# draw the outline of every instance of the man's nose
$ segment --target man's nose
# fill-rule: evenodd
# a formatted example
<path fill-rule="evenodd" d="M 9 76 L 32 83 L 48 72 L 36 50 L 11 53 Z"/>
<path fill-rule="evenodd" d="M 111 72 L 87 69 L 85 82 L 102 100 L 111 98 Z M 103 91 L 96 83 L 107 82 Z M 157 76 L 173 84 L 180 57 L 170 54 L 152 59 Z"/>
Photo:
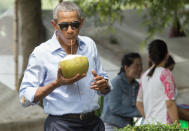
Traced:
<path fill-rule="evenodd" d="M 73 31 L 70 25 L 69 25 L 67 30 L 67 34 L 68 33 L 74 32 Z"/>

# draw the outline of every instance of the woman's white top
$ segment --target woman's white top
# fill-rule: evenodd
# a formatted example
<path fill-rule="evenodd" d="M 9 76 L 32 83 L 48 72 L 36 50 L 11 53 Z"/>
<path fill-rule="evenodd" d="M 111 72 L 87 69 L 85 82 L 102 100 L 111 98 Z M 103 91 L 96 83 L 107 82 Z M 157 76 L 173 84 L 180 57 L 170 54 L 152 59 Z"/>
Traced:
<path fill-rule="evenodd" d="M 163 123 L 167 123 L 171 124 L 172 123 L 168 114 L 166 106 L 166 101 L 169 100 L 175 100 L 175 89 L 176 87 L 173 76 L 170 70 L 166 69 L 162 67 L 156 67 L 152 76 L 152 77 L 147 76 L 150 69 L 149 69 L 143 74 L 140 80 L 140 86 L 138 94 L 137 101 L 143 102 L 145 117 L 144 124 L 157 124 L 157 122 Z"/>

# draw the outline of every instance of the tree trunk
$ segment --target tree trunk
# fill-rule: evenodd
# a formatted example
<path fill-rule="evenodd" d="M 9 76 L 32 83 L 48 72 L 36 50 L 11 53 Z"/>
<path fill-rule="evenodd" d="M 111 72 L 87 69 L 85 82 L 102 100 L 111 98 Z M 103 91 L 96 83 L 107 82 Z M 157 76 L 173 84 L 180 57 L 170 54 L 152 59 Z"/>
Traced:
<path fill-rule="evenodd" d="M 30 54 L 37 45 L 38 45 L 45 40 L 45 29 L 42 22 L 41 13 L 41 0 L 19 0 L 19 9 L 20 31 L 20 42 L 22 47 L 22 51 L 23 61 L 21 77 L 19 80 L 19 85 L 20 85 L 24 72 L 28 63 L 28 59 Z"/>
<path fill-rule="evenodd" d="M 177 37 L 185 37 L 186 36 L 184 31 L 183 30 L 178 17 L 178 15 L 177 17 L 178 13 L 179 12 L 175 11 L 175 16 L 173 20 L 173 23 L 170 30 L 169 35 L 170 38 Z"/>
<path fill-rule="evenodd" d="M 14 54 L 15 68 L 15 88 L 18 92 L 19 87 L 18 82 L 18 41 L 19 41 L 18 39 L 19 37 L 18 38 L 19 34 L 18 25 L 19 27 L 18 18 L 18 0 L 15 0 L 14 3 L 14 35 L 13 33 L 14 37 Z"/>

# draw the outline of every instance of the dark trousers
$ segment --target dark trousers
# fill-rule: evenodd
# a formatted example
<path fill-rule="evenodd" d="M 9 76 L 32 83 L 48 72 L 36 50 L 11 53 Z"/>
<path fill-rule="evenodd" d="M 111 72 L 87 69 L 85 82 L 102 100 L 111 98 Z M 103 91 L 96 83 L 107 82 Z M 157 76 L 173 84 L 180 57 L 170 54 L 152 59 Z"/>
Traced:
<path fill-rule="evenodd" d="M 45 121 L 44 127 L 44 131 L 105 131 L 105 129 L 103 121 L 98 117 L 94 115 L 95 116 L 88 118 L 90 119 L 85 119 L 83 120 L 75 118 L 68 118 L 60 117 L 49 115 Z"/>

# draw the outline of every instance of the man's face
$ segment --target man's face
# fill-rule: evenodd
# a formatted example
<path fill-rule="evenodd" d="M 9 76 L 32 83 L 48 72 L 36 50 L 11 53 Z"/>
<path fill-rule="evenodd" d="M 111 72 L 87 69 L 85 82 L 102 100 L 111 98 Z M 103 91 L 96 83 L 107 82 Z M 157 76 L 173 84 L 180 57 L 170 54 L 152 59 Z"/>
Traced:
<path fill-rule="evenodd" d="M 83 20 L 78 17 L 77 11 L 66 12 L 60 11 L 59 11 L 57 15 L 56 28 L 57 32 L 58 30 L 58 35 L 60 40 L 63 41 L 64 44 L 68 46 L 71 46 L 71 44 L 75 44 L 77 39 L 77 37 L 79 33 L 79 31 L 83 22 Z"/>

